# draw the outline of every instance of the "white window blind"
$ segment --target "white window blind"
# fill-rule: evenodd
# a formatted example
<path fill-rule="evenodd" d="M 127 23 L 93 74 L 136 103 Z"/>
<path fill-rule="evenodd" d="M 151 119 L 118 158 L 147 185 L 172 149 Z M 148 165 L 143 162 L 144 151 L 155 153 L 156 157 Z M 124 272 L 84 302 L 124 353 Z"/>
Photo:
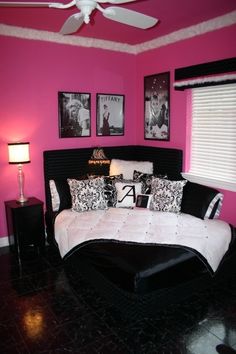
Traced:
<path fill-rule="evenodd" d="M 236 190 L 236 84 L 221 85 L 204 87 L 192 89 L 192 129 L 190 170 L 189 173 L 200 178 L 214 181 L 213 185 L 233 190 Z"/>

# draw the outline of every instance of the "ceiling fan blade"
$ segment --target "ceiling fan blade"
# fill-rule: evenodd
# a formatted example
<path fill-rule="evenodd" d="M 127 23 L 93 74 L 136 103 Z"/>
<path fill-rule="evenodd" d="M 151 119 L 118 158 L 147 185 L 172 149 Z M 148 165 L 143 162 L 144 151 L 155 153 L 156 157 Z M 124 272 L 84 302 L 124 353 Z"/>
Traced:
<path fill-rule="evenodd" d="M 159 20 L 155 18 L 135 11 L 126 9 L 125 8 L 115 7 L 109 7 L 105 9 L 104 8 L 103 14 L 106 18 L 122 23 L 128 25 L 136 27 L 142 29 L 146 29 L 154 26 L 158 21 Z"/>
<path fill-rule="evenodd" d="M 61 34 L 65 35 L 75 33 L 80 28 L 84 20 L 82 12 L 71 15 L 67 20 L 66 20 L 62 27 L 60 31 L 60 35 Z"/>
<path fill-rule="evenodd" d="M 77 1 L 73 0 L 71 2 L 67 4 L 50 2 L 15 2 L 0 2 L 0 7 L 41 7 L 58 8 L 63 9 L 68 8 L 75 5 Z"/>
<path fill-rule="evenodd" d="M 45 2 L 31 2 L 33 3 L 27 2 L 0 2 L 0 7 L 49 7 L 49 3 Z"/>
<path fill-rule="evenodd" d="M 138 0 L 95 0 L 99 3 L 104 3 L 119 4 L 123 4 L 136 1 Z"/>
<path fill-rule="evenodd" d="M 47 2 L 0 2 L 0 7 L 50 7 L 48 6 L 52 4 L 48 2 Z"/>

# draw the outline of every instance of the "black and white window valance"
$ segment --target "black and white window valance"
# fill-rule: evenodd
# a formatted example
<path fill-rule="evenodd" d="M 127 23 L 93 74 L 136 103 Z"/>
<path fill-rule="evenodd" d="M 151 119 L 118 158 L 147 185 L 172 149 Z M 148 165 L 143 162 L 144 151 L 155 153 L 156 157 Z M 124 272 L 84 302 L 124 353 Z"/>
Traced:
<path fill-rule="evenodd" d="M 183 90 L 191 88 L 207 86 L 217 85 L 221 84 L 236 83 L 236 57 L 227 59 L 196 65 L 175 69 L 175 79 L 174 86 L 175 90 Z"/>

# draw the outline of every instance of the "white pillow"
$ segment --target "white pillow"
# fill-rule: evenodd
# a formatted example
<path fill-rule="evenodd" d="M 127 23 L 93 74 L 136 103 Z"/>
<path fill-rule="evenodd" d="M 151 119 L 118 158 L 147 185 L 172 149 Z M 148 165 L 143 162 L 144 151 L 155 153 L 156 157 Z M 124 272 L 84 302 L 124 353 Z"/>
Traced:
<path fill-rule="evenodd" d="M 58 211 L 60 206 L 60 199 L 55 182 L 54 180 L 50 180 L 49 183 L 50 190 L 51 196 L 52 210 L 54 211 Z"/>
<path fill-rule="evenodd" d="M 125 182 L 116 182 L 115 184 L 117 195 L 117 200 L 116 207 L 119 208 L 131 208 L 135 206 L 137 195 L 141 194 L 142 184 L 139 182 L 127 181 L 123 181 Z"/>
<path fill-rule="evenodd" d="M 110 176 L 112 175 L 116 175 L 123 174 L 123 178 L 132 180 L 134 171 L 135 170 L 145 173 L 149 174 L 153 174 L 153 162 L 147 161 L 135 161 L 127 160 L 113 159 L 111 160 L 110 169 L 110 173 L 109 171 Z"/>

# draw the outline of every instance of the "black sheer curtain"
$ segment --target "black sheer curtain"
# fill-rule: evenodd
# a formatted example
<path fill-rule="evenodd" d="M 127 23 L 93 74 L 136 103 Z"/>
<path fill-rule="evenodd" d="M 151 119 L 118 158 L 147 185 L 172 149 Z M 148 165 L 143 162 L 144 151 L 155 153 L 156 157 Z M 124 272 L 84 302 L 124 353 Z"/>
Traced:
<path fill-rule="evenodd" d="M 231 83 L 236 83 L 236 58 L 229 58 L 221 60 L 209 62 L 201 64 L 185 67 L 175 69 L 175 79 L 174 86 L 175 90 L 183 90 L 196 87 L 210 86 L 215 85 Z"/>

